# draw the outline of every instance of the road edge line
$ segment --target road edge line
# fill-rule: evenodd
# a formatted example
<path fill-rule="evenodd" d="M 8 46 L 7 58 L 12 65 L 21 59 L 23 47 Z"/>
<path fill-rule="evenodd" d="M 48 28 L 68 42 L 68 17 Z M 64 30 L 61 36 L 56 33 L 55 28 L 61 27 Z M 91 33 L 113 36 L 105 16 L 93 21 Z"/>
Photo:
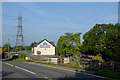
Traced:
<path fill-rule="evenodd" d="M 26 63 L 38 65 L 47 67 L 59 69 L 67 71 L 74 72 L 74 73 L 77 72 L 73 70 L 61 69 L 63 68 L 51 67 L 53 66 L 43 64 L 30 62 L 24 62 Z M 112 80 L 110 79 L 114 80 L 112 78 L 104 77 L 105 76 L 93 75 L 93 74 L 78 72 L 81 74 L 91 76 L 99 78 L 108 79 Z"/>

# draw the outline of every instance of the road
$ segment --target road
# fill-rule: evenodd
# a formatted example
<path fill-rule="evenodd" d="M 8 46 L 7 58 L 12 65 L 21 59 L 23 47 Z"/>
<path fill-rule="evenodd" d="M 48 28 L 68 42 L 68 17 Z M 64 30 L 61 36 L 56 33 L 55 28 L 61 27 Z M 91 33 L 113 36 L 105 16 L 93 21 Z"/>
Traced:
<path fill-rule="evenodd" d="M 3 61 L 2 64 L 2 77 L 3 79 L 10 78 L 27 78 L 31 79 L 33 78 L 35 80 L 35 78 L 38 79 L 42 79 L 51 80 L 55 79 L 57 80 L 70 79 L 72 78 L 76 80 L 77 79 L 89 79 L 96 80 L 100 80 L 102 79 L 92 76 L 84 75 L 79 73 L 73 72 L 68 71 L 54 68 L 43 66 L 31 64 L 23 63 L 25 62 L 11 61 Z"/>

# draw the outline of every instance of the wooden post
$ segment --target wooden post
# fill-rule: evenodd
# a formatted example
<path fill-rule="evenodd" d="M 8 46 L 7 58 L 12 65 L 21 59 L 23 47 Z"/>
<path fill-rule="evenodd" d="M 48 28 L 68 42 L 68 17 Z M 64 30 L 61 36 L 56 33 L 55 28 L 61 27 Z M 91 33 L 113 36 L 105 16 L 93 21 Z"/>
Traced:
<path fill-rule="evenodd" d="M 111 61 L 111 67 L 114 72 L 114 61 Z"/>
<path fill-rule="evenodd" d="M 113 72 L 114 70 L 114 61 L 112 61 L 112 62 Z"/>

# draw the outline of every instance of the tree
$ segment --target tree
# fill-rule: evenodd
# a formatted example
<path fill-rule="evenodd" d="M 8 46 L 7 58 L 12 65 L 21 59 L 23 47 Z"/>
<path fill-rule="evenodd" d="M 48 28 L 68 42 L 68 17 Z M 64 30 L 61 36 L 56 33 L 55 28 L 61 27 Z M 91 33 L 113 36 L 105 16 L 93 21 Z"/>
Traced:
<path fill-rule="evenodd" d="M 82 44 L 84 45 L 81 47 L 82 54 L 83 53 L 94 55 L 99 54 L 97 50 L 98 46 L 100 45 L 99 40 L 100 40 L 100 36 L 104 34 L 105 32 L 106 34 L 106 32 L 109 28 L 113 26 L 113 24 L 96 24 L 93 28 L 84 34 L 83 37 L 84 40 Z"/>
<path fill-rule="evenodd" d="M 25 51 L 26 50 L 31 50 L 34 45 L 38 43 L 35 42 L 32 42 L 30 46 L 26 47 Z"/>
<path fill-rule="evenodd" d="M 5 43 L 2 48 L 4 48 L 2 50 L 4 51 L 2 52 L 7 52 L 8 50 L 8 43 Z M 12 49 L 12 48 L 10 44 L 9 45 L 10 52 Z"/>
<path fill-rule="evenodd" d="M 84 34 L 83 38 L 84 40 L 81 48 L 81 52 L 87 54 L 95 55 L 99 54 L 103 56 L 101 57 L 105 60 L 111 60 L 120 61 L 120 57 L 119 59 L 120 53 L 119 54 L 120 50 L 120 32 L 119 34 L 120 30 L 120 26 L 117 25 L 119 24 L 112 25 L 114 24 L 96 24 L 91 30 Z"/>
<path fill-rule="evenodd" d="M 0 51 L 2 51 L 1 45 L 0 47 Z"/>
<path fill-rule="evenodd" d="M 21 50 L 25 50 L 25 47 L 21 46 L 14 46 L 12 50 L 10 51 L 13 52 L 17 52 Z"/>
<path fill-rule="evenodd" d="M 63 42 L 62 36 L 61 36 L 58 41 L 57 43 L 56 50 L 57 55 L 58 54 L 62 54 L 63 52 L 63 47 L 64 49 Z M 64 54 L 64 56 L 65 56 L 65 55 Z"/>
<path fill-rule="evenodd" d="M 57 43 L 56 51 L 58 55 L 59 54 L 66 56 L 64 55 L 68 54 L 69 55 L 78 54 L 80 50 L 80 40 L 81 42 L 80 37 L 81 33 L 74 33 L 76 34 L 70 33 L 65 33 L 64 35 L 60 37 Z"/>
<path fill-rule="evenodd" d="M 97 51 L 100 52 L 103 58 L 103 59 L 108 60 L 120 61 L 120 56 L 119 58 L 120 54 L 120 25 L 119 27 L 118 24 L 114 25 L 114 27 L 109 28 L 106 32 L 105 34 L 100 37 L 100 47 L 99 45 Z"/>

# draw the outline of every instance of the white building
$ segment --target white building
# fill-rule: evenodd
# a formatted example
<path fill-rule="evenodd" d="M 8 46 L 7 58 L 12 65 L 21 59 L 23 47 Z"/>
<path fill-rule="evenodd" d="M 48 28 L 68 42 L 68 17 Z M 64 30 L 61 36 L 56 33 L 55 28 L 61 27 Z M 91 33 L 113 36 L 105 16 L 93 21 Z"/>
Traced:
<path fill-rule="evenodd" d="M 47 62 L 57 64 L 62 64 L 60 63 L 67 64 L 69 63 L 69 57 L 63 58 L 58 58 L 58 57 L 55 53 L 55 47 L 54 42 L 50 42 L 46 39 L 43 40 L 38 43 L 39 44 L 34 45 L 32 49 L 33 53 L 32 55 L 30 54 L 25 57 L 26 60 L 32 60 L 38 62 L 36 61 L 41 62 Z"/>
<path fill-rule="evenodd" d="M 31 55 L 39 55 L 37 54 L 42 55 L 55 55 L 55 47 L 54 42 L 50 42 L 46 39 L 43 40 L 38 43 L 39 44 L 34 45 L 33 49 L 32 47 L 33 54 Z"/>

